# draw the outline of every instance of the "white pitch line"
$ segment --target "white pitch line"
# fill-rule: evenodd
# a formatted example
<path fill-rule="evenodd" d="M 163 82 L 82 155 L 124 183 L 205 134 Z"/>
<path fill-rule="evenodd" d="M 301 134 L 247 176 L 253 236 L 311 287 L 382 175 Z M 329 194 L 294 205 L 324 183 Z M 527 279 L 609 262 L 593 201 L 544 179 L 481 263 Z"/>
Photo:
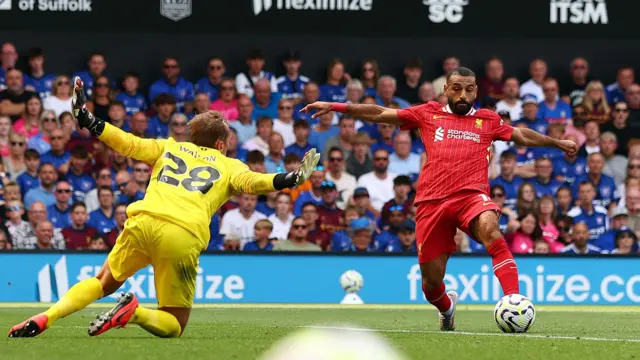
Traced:
<path fill-rule="evenodd" d="M 564 336 L 543 335 L 533 334 L 517 334 L 495 333 L 472 332 L 456 331 L 452 332 L 436 331 L 430 331 L 395 329 L 378 329 L 356 328 L 347 327 L 325 326 L 303 326 L 303 328 L 320 329 L 345 330 L 368 332 L 395 333 L 417 333 L 430 334 L 447 335 L 470 336 L 501 337 L 513 337 L 558 340 L 593 341 L 606 342 L 619 342 L 640 343 L 640 339 L 603 338 L 594 337 Z"/>

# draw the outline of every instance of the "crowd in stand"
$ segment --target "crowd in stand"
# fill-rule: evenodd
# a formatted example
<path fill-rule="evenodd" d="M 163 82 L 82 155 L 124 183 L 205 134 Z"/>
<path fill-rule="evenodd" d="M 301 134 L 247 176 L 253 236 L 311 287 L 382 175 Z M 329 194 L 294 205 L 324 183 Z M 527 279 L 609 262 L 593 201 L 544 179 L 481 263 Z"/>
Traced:
<path fill-rule="evenodd" d="M 126 205 L 144 198 L 152 170 L 147 164 L 123 157 L 78 127 L 71 113 L 72 78 L 77 75 L 85 82 L 89 109 L 97 116 L 139 137 L 188 140 L 188 121 L 201 112 L 217 109 L 229 122 L 232 132 L 228 156 L 240 159 L 254 171 L 274 173 L 297 169 L 305 152 L 314 147 L 322 154 L 321 162 L 307 182 L 296 189 L 259 196 L 241 194 L 228 201 L 212 219 L 209 250 L 288 251 L 416 252 L 413 197 L 418 174 L 427 157 L 419 133 L 403 131 L 392 125 L 370 123 L 331 112 L 316 119 L 298 110 L 316 100 L 372 104 L 398 108 L 435 101 L 446 104 L 444 75 L 432 80 L 423 78 L 423 66 L 419 59 L 408 60 L 399 78 L 381 74 L 376 60 L 364 60 L 359 74 L 348 74 L 339 58 L 329 62 L 326 79 L 310 79 L 300 73 L 302 58 L 295 50 L 285 56 L 281 77 L 265 70 L 265 61 L 260 51 L 251 51 L 246 58 L 246 70 L 234 76 L 226 72 L 224 57 L 209 58 L 204 77 L 194 82 L 182 77 L 178 58 L 168 57 L 162 62 L 163 77 L 144 90 L 133 71 L 114 78 L 107 70 L 107 60 L 102 53 L 90 53 L 87 69 L 68 75 L 46 72 L 42 49 L 28 50 L 23 68 L 17 62 L 19 53 L 12 43 L 4 43 L 0 55 L 0 185 L 2 192 L 0 211 L 0 249 L 110 249 L 126 223 Z M 591 79 L 587 59 L 574 58 L 565 74 L 548 74 L 546 61 L 537 58 L 530 63 L 530 80 L 505 76 L 502 60 L 492 57 L 478 74 L 478 105 L 498 112 L 505 122 L 518 127 L 527 127 L 558 139 L 572 139 L 581 147 L 577 155 L 571 157 L 553 148 L 527 148 L 504 142 L 493 143 L 489 168 L 490 198 L 503 209 L 499 224 L 514 253 L 623 254 L 638 253 L 640 226 L 640 90 L 631 67 L 619 68 L 616 79 Z M 484 252 L 483 247 L 460 230 L 455 237 L 459 252 Z M 461 65 L 456 57 L 444 59 L 442 74 Z"/>

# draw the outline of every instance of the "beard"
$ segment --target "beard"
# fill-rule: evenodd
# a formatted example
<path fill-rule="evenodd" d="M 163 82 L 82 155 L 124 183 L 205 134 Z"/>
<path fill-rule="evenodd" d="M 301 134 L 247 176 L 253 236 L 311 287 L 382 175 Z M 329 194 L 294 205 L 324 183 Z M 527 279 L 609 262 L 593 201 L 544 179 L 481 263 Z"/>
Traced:
<path fill-rule="evenodd" d="M 448 104 L 451 110 L 454 114 L 461 115 L 466 115 L 472 108 L 472 103 L 465 100 L 459 100 L 454 102 L 453 99 L 449 98 L 448 100 Z"/>

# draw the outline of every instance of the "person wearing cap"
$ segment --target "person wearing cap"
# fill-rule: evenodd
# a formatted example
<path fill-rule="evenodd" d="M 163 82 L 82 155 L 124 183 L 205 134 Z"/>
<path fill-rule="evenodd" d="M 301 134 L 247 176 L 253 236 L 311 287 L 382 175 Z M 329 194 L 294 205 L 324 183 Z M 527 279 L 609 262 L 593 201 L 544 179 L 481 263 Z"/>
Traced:
<path fill-rule="evenodd" d="M 345 154 L 341 148 L 337 147 L 333 147 L 329 149 L 326 159 L 325 160 L 327 172 L 325 176 L 327 180 L 334 182 L 336 185 L 339 195 L 337 202 L 338 207 L 342 209 L 346 207 L 347 202 L 352 195 L 357 183 L 355 177 L 345 171 Z"/>
<path fill-rule="evenodd" d="M 244 94 L 251 98 L 254 96 L 254 85 L 261 79 L 266 79 L 270 86 L 270 91 L 274 93 L 278 92 L 278 86 L 274 74 L 263 70 L 265 63 L 264 56 L 260 50 L 255 49 L 248 53 L 246 62 L 248 67 L 248 71 L 237 74 L 235 79 L 235 83 L 238 94 Z"/>
<path fill-rule="evenodd" d="M 352 230 L 351 225 L 352 220 L 358 219 L 360 217 L 357 210 L 355 206 L 349 206 L 342 212 L 341 223 L 342 228 L 331 235 L 331 244 L 330 251 L 349 251 L 351 244 L 350 234 Z"/>
<path fill-rule="evenodd" d="M 617 136 L 611 132 L 605 132 L 600 137 L 600 144 L 602 155 L 604 156 L 606 164 L 603 170 L 603 174 L 613 177 L 616 184 L 619 185 L 623 183 L 627 176 L 627 167 L 628 161 L 626 157 L 615 153 L 618 146 Z"/>
<path fill-rule="evenodd" d="M 353 199 L 354 205 L 357 210 L 360 217 L 366 217 L 374 221 L 378 216 L 377 212 L 373 208 L 371 204 L 370 199 L 369 193 L 367 189 L 363 187 L 359 187 L 354 190 Z"/>
<path fill-rule="evenodd" d="M 503 93 L 502 99 L 496 103 L 496 110 L 499 114 L 501 111 L 505 111 L 509 114 L 511 121 L 518 121 L 522 116 L 522 106 L 523 104 L 520 95 L 520 81 L 515 77 L 509 77 L 504 80 Z"/>
<path fill-rule="evenodd" d="M 561 252 L 562 254 L 573 255 L 596 254 L 600 254 L 602 250 L 598 247 L 589 243 L 589 238 L 590 236 L 588 227 L 586 223 L 582 222 L 576 222 L 573 226 L 571 233 L 572 242 L 564 248 Z"/>
<path fill-rule="evenodd" d="M 398 234 L 400 227 L 405 220 L 407 220 L 405 207 L 402 205 L 397 205 L 389 208 L 388 226 L 386 226 L 384 230 L 375 236 L 374 240 L 376 247 L 380 251 L 384 251 L 389 246 L 399 241 Z"/>
<path fill-rule="evenodd" d="M 523 114 L 521 118 L 514 122 L 514 126 L 518 126 L 518 124 L 525 124 L 527 128 L 531 129 L 541 134 L 546 134 L 549 125 L 548 121 L 539 117 L 539 104 L 535 96 L 531 94 L 525 94 L 522 99 Z"/>
<path fill-rule="evenodd" d="M 307 240 L 308 228 L 307 222 L 301 217 L 296 217 L 292 222 L 290 234 L 288 240 L 278 241 L 273 247 L 273 251 L 307 251 L 320 252 L 321 248 Z"/>
<path fill-rule="evenodd" d="M 407 175 L 418 174 L 420 171 L 420 155 L 411 152 L 412 141 L 410 133 L 407 131 L 399 131 L 396 135 L 393 144 L 393 151 L 389 156 L 389 171 L 398 174 Z"/>
<path fill-rule="evenodd" d="M 605 252 L 609 252 L 613 251 L 616 247 L 616 237 L 619 232 L 624 229 L 629 229 L 628 226 L 629 219 L 628 214 L 626 209 L 622 209 L 616 208 L 613 212 L 611 216 L 610 229 L 604 233 L 599 236 L 596 240 L 592 242 L 595 246 L 598 246 L 601 250 Z"/>
<path fill-rule="evenodd" d="M 51 94 L 52 87 L 56 78 L 55 74 L 46 73 L 44 69 L 45 58 L 42 48 L 33 48 L 28 51 L 27 55 L 29 70 L 23 74 L 24 80 L 24 85 L 25 89 L 33 91 L 37 93 L 41 99 L 44 99 Z"/>
<path fill-rule="evenodd" d="M 533 95 L 536 99 L 536 103 L 542 102 L 544 99 L 544 94 L 542 86 L 544 80 L 547 76 L 547 64 L 544 60 L 540 59 L 535 59 L 530 62 L 529 71 L 531 78 L 525 82 L 521 85 L 520 94 L 522 96 L 529 94 Z"/>
<path fill-rule="evenodd" d="M 309 179 L 312 186 L 310 190 L 300 193 L 300 194 L 295 201 L 294 205 L 293 214 L 296 216 L 302 216 L 302 206 L 306 203 L 310 202 L 318 206 L 322 201 L 322 197 L 323 193 L 322 184 L 325 180 L 325 171 L 323 166 L 317 166 L 315 170 L 311 175 Z"/>
<path fill-rule="evenodd" d="M 398 241 L 393 243 L 389 244 L 385 250 L 387 252 L 401 252 L 405 253 L 410 252 L 417 252 L 415 228 L 415 223 L 413 220 L 407 219 L 399 226 L 398 231 Z"/>
<path fill-rule="evenodd" d="M 389 162 L 389 152 L 384 149 L 379 149 L 374 152 L 374 164 L 373 171 L 363 175 L 358 180 L 358 186 L 366 187 L 371 197 L 371 204 L 376 211 L 380 211 L 385 203 L 394 197 L 393 186 L 393 180 L 398 175 L 388 170 Z"/>
<path fill-rule="evenodd" d="M 550 123 L 556 123 L 567 124 L 572 115 L 570 105 L 559 99 L 559 88 L 557 80 L 553 78 L 546 78 L 542 84 L 544 96 L 544 101 L 540 102 L 539 106 L 538 117 Z"/>
<path fill-rule="evenodd" d="M 283 60 L 283 66 L 286 70 L 286 74 L 281 76 L 276 79 L 278 90 L 283 96 L 283 98 L 291 100 L 293 104 L 299 104 L 302 100 L 302 94 L 304 87 L 310 80 L 308 77 L 300 74 L 301 61 L 299 52 L 295 50 L 290 50 Z"/>
<path fill-rule="evenodd" d="M 638 241 L 637 237 L 634 232 L 629 229 L 621 229 L 616 235 L 615 242 L 616 248 L 611 251 L 611 254 L 625 255 L 636 254 L 638 253 Z"/>
<path fill-rule="evenodd" d="M 376 245 L 372 238 L 373 232 L 373 225 L 369 219 L 365 218 L 357 218 L 359 219 L 352 220 L 350 224 L 350 228 L 351 244 L 348 251 L 357 252 L 376 252 L 380 251 Z"/>
<path fill-rule="evenodd" d="M 390 208 L 398 206 L 402 206 L 405 217 L 409 217 L 409 211 L 411 207 L 411 203 L 409 199 L 409 194 L 412 190 L 412 181 L 407 175 L 398 175 L 393 181 L 394 198 L 385 203 L 381 211 L 380 224 L 382 229 L 389 225 L 390 212 Z"/>
<path fill-rule="evenodd" d="M 347 157 L 346 164 L 346 169 L 348 173 L 352 175 L 358 180 L 363 175 L 373 170 L 373 160 L 370 152 L 372 141 L 368 134 L 359 131 L 352 140 L 353 148 L 351 155 Z"/>
<path fill-rule="evenodd" d="M 538 199 L 546 195 L 555 196 L 557 191 L 563 184 L 561 181 L 559 181 L 552 177 L 553 171 L 552 163 L 550 159 L 546 157 L 541 157 L 536 159 L 534 167 L 535 167 L 536 176 L 531 182 L 535 189 L 536 195 Z"/>
<path fill-rule="evenodd" d="M 180 66 L 176 57 L 166 57 L 163 62 L 162 69 L 163 77 L 152 84 L 149 90 L 149 98 L 152 103 L 158 95 L 165 93 L 171 94 L 176 101 L 176 107 L 178 112 L 185 113 L 189 113 L 193 111 L 192 103 L 195 96 L 194 84 L 180 76 Z"/>
<path fill-rule="evenodd" d="M 225 74 L 226 70 L 225 64 L 221 57 L 217 56 L 213 56 L 208 59 L 207 64 L 207 76 L 199 79 L 195 85 L 195 90 L 196 94 L 202 93 L 206 94 L 211 102 L 215 101 L 219 96 L 221 81 Z"/>
<path fill-rule="evenodd" d="M 420 101 L 418 94 L 419 87 L 421 83 L 423 70 L 422 69 L 423 65 L 421 60 L 418 58 L 414 58 L 408 60 L 405 64 L 403 74 L 404 72 L 404 77 L 403 81 L 399 81 L 397 85 L 397 90 L 396 94 L 401 98 L 405 99 L 411 104 L 418 104 Z"/>

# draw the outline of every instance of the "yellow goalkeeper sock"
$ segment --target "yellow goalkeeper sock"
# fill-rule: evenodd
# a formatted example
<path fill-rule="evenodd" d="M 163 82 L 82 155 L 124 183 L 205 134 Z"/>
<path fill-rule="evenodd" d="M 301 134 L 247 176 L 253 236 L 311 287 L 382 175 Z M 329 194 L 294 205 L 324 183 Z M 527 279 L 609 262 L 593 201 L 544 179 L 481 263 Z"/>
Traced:
<path fill-rule="evenodd" d="M 86 279 L 73 286 L 59 301 L 46 311 L 44 312 L 48 317 L 47 328 L 51 326 L 55 321 L 83 309 L 90 304 L 104 296 L 102 286 L 100 282 L 97 278 L 93 277 L 92 278 Z"/>
<path fill-rule="evenodd" d="M 179 337 L 181 333 L 181 327 L 176 317 L 170 313 L 160 310 L 153 310 L 142 307 L 138 307 L 129 322 L 138 325 L 150 333 L 159 337 L 168 338 Z"/>

